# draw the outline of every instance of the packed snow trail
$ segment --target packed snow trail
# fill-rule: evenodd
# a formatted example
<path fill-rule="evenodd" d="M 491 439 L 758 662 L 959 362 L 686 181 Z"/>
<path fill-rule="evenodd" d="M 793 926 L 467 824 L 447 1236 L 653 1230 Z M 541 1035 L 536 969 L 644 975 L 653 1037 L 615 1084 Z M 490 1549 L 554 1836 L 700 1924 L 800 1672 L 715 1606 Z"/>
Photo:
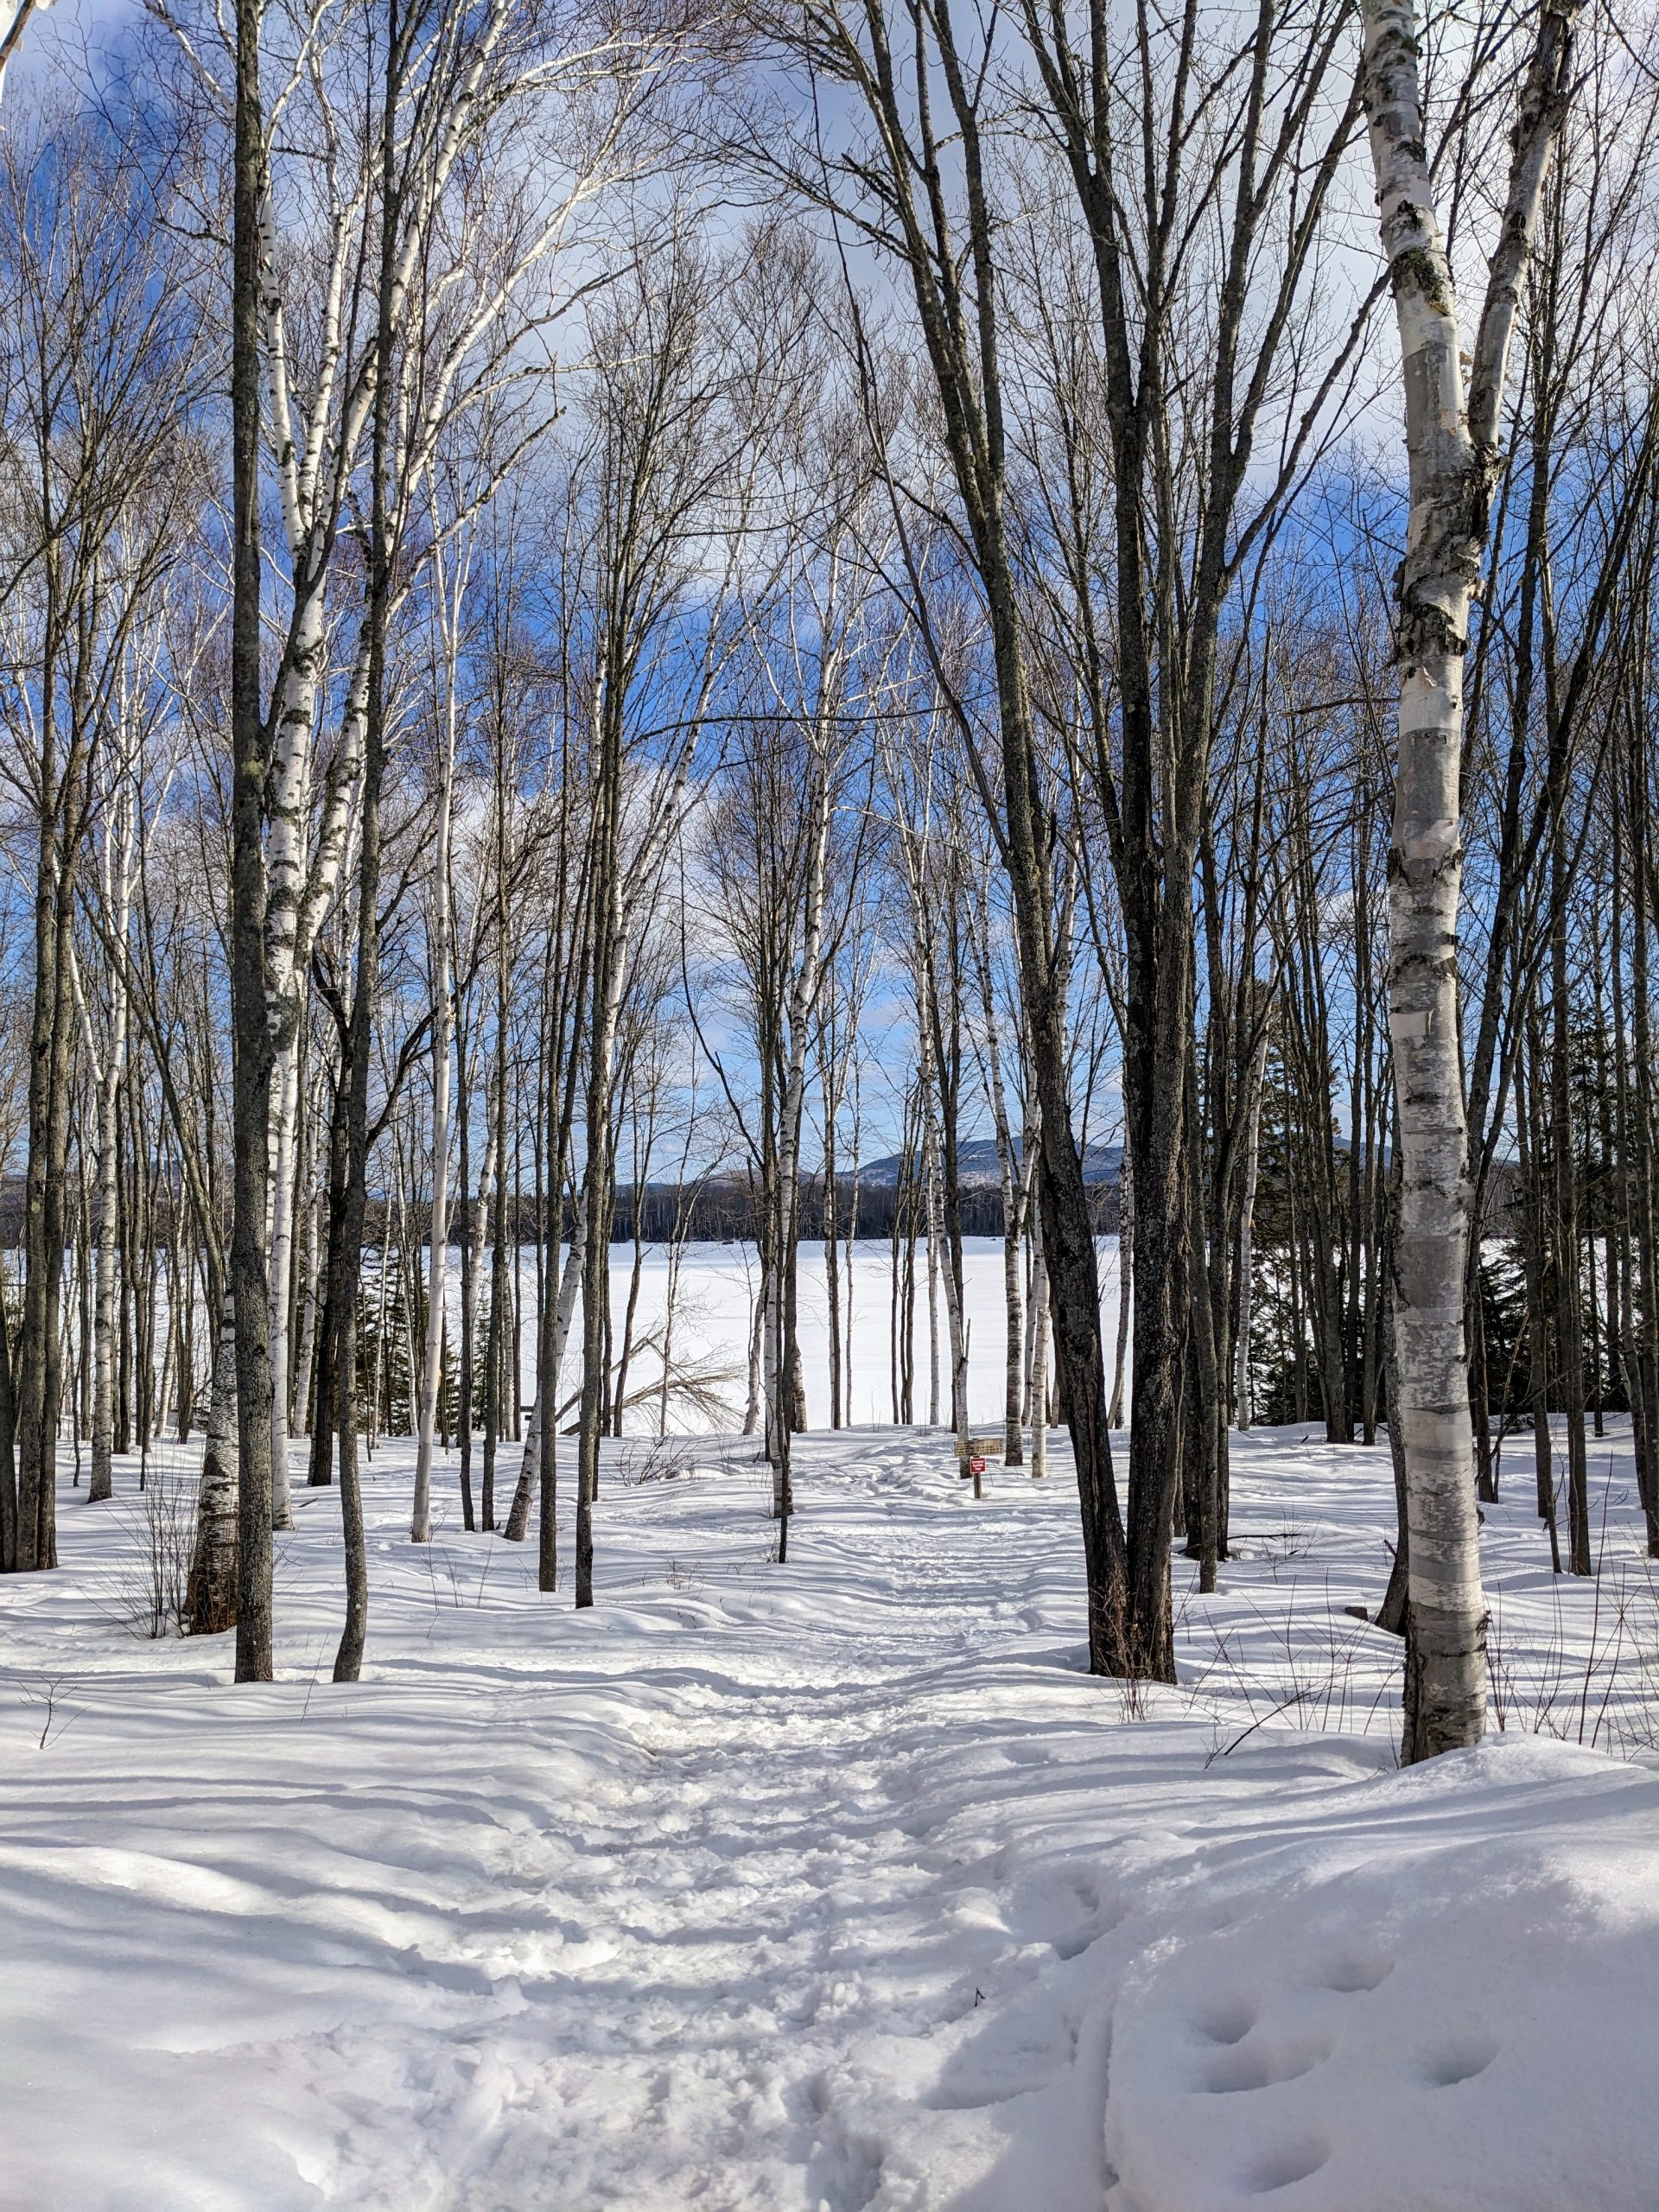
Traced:
<path fill-rule="evenodd" d="M 954 1476 L 947 1439 L 880 1432 L 804 1440 L 789 1564 L 779 1567 L 752 1446 L 696 1444 L 675 1475 L 639 1449 L 608 1471 L 600 1504 L 600 1605 L 582 1616 L 534 1592 L 526 1552 L 448 1532 L 424 1554 L 398 1536 L 408 1469 L 384 1452 L 376 1465 L 370 1680 L 335 1688 L 337 1502 L 306 1494 L 281 1570 L 278 1630 L 290 1678 L 257 1691 L 225 1685 L 225 1649 L 138 1643 L 98 1618 L 97 1517 L 66 1501 L 67 1572 L 4 1589 L 6 1650 L 30 1694 L 7 1700 L 1 1855 L 0 2074 L 7 2090 L 0 2205 L 70 2212 L 315 2207 L 636 2212 L 1230 2212 L 1260 2200 L 1323 2212 L 1639 2211 L 1659 2150 L 1645 2075 L 1659 1942 L 1659 1786 L 1650 1771 L 1523 1738 L 1410 1776 L 1394 1773 L 1389 1728 L 1362 1738 L 1264 1726 L 1223 1758 L 1234 1727 L 1171 1695 L 1131 1725 L 1117 1690 L 1083 1674 L 1075 1494 L 1063 1463 L 1046 1486 L 1000 1470 L 980 1505 Z M 1280 1588 L 1265 1561 L 1230 1571 L 1242 1609 Z"/>
<path fill-rule="evenodd" d="M 263 1691 L 108 1694 L 41 1763 L 81 1747 L 103 1720 L 96 1845 L 79 1847 L 43 1791 L 29 1852 L 6 1856 L 35 1885 L 37 1946 L 24 1971 L 45 1992 L 69 1971 L 54 1904 L 63 1881 L 122 1891 L 114 1962 L 100 1935 L 73 2002 L 51 2001 L 98 2041 L 111 1963 L 149 1974 L 160 1951 L 189 1978 L 133 2029 L 156 2104 L 109 2117 L 171 2169 L 181 2202 L 382 2204 L 859 2207 L 905 2202 L 906 2155 L 844 2113 L 925 2094 L 934 2036 L 979 2010 L 1019 1955 L 1081 1950 L 1095 1925 L 1089 1885 L 1025 1885 L 1011 1929 L 975 1879 L 975 1847 L 938 1834 L 950 1821 L 927 1774 L 969 1720 L 960 1675 L 988 1636 L 1039 1618 L 1050 1547 L 1022 1560 L 1011 1503 L 965 1512 L 948 1472 L 918 1516 L 908 1445 L 869 1455 L 870 1503 L 843 1526 L 810 1506 L 798 1525 L 794 1567 L 775 1566 L 758 1470 L 623 1491 L 661 1532 L 650 1599 L 601 1564 L 600 1607 L 584 1618 L 497 1585 L 436 1605 L 404 1567 L 417 1634 L 377 1618 L 378 1680 L 349 1690 L 307 1681 Z M 963 2112 L 1025 2090 L 1071 2059 L 1073 2033 L 1056 1998 L 1001 2060 L 966 2034 L 930 2120 L 914 2202 L 934 2202 Z M 286 2111 L 264 2115 L 268 2177 L 254 2176 L 246 2139 L 216 2183 L 206 2147 L 270 2060 Z M 1098 2098 L 1071 2129 L 1096 2201 L 1102 2161 Z M 180 1787 L 148 1781 L 186 1728 L 200 1746 Z M 39 2146 L 58 2203 L 75 2153 L 60 2139 Z M 102 2071 L 89 2047 L 77 2068 L 95 2110 Z"/>

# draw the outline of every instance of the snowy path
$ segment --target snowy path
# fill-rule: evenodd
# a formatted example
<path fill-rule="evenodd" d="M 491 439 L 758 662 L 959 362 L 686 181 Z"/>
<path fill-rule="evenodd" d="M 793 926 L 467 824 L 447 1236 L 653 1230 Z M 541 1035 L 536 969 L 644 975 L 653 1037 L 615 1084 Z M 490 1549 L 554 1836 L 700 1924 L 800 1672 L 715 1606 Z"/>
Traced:
<path fill-rule="evenodd" d="M 1080 1949 L 1094 1925 L 1089 1886 L 1028 1887 L 1012 1929 L 977 1886 L 973 1843 L 950 1838 L 936 1769 L 982 1727 L 983 1691 L 961 1680 L 971 1652 L 1038 1619 L 1056 1574 L 1052 1541 L 1019 1560 L 1014 1504 L 968 1512 L 952 1484 L 918 1516 L 908 1444 L 864 1455 L 874 1497 L 841 1526 L 804 1514 L 809 1592 L 779 1605 L 754 1471 L 625 1492 L 649 1526 L 620 1591 L 601 1554 L 601 1608 L 545 1637 L 516 1553 L 494 1570 L 483 1605 L 435 1603 L 403 1547 L 395 1598 L 377 1609 L 374 1681 L 352 1691 L 304 1681 L 229 1700 L 182 1681 L 159 1700 L 119 1681 L 71 1691 L 72 1729 L 48 1745 L 0 1865 L 33 1893 L 23 1968 L 48 2013 L 22 2040 L 61 2036 L 59 2056 L 117 2135 L 175 2164 L 174 2202 L 830 2208 L 935 2202 L 959 2134 L 964 2177 L 984 2170 L 986 2145 L 965 2118 L 1071 2063 L 1065 2009 L 989 2052 L 962 2028 L 1018 1954 Z M 116 2089 L 100 2080 L 99 2007 L 113 1962 L 162 1980 Z M 111 2196 L 104 2156 L 66 2192 L 74 2154 L 54 2129 L 36 2148 L 56 2203 L 159 2205 L 155 2184 Z M 119 1892 L 114 1947 L 63 1948 L 65 1890 Z M 915 2162 L 873 2125 L 870 2109 L 925 2101 Z M 234 2126 L 236 2174 L 207 2181 L 203 2152 L 252 2091 Z M 1070 2126 L 1099 2201 L 1099 2101 Z M 92 1843 L 63 1801 L 93 1796 Z M 307 1500 L 296 1548 L 328 1506 Z M 1059 1688 L 1092 1700 L 1092 1686 L 1060 1673 Z"/>
<path fill-rule="evenodd" d="M 226 1689 L 222 1649 L 141 1644 L 97 1618 L 108 1524 L 65 1504 L 67 1572 L 1 1592 L 0 1637 L 19 1695 L 0 1707 L 0 2038 L 5 2212 L 268 2212 L 336 2204 L 397 2212 L 1236 2212 L 1262 2198 L 1291 2212 L 1647 2212 L 1658 2138 L 1646 2080 L 1659 1945 L 1659 1783 L 1651 1771 L 1524 1738 L 1414 1777 L 1393 1773 L 1388 1739 L 1266 1727 L 1221 1760 L 1217 1713 L 1178 1699 L 1126 1726 L 1116 1692 L 1081 1674 L 1074 1493 L 1062 1468 L 1042 1491 L 1011 1473 L 976 1507 L 951 1474 L 943 1440 L 880 1433 L 807 1441 L 790 1565 L 772 1563 L 760 1470 L 722 1450 L 677 1480 L 607 1484 L 600 1511 L 600 1606 L 584 1617 L 537 1598 L 524 1553 L 446 1533 L 425 1558 L 397 1537 L 407 1471 L 384 1454 L 377 1471 L 370 1680 L 338 1690 L 325 1681 L 337 1615 L 334 1500 L 308 1497 L 282 1566 L 279 1637 L 288 1678 L 260 1692 Z M 1322 1514 L 1372 1467 L 1303 1454 L 1304 1495 Z M 1230 1571 L 1239 1634 L 1283 1586 L 1266 1560 Z M 1354 1528 L 1321 1570 L 1363 1588 L 1374 1567 Z M 1581 2115 L 1571 2139 L 1543 2124 L 1548 2111 Z"/>

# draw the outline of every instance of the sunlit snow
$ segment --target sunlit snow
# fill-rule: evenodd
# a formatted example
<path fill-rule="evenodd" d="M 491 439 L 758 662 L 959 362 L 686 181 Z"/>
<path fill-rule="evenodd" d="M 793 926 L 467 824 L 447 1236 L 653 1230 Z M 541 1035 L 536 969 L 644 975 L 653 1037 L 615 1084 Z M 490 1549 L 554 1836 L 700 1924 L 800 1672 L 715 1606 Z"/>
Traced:
<path fill-rule="evenodd" d="M 1603 1586 L 1553 1582 L 1522 1477 L 1486 1521 L 1503 1730 L 1478 1751 L 1397 1770 L 1397 1645 L 1353 1613 L 1381 1595 L 1394 1505 L 1386 1447 L 1334 1449 L 1295 1429 L 1234 1440 L 1236 1558 L 1216 1599 L 1179 1598 L 1181 1687 L 1138 1700 L 1084 1673 L 1077 1502 L 1061 1437 L 1046 1484 L 996 1466 L 976 1504 L 940 1431 L 868 1429 L 800 1439 L 789 1561 L 780 1566 L 753 1440 L 706 1437 L 611 1446 L 597 1515 L 597 1608 L 537 1594 L 532 1548 L 460 1533 L 452 1453 L 437 1474 L 445 1520 L 429 1548 L 404 1541 L 412 1447 L 383 1444 L 368 1473 L 372 1611 L 364 1681 L 328 1681 L 341 1608 L 337 1493 L 299 1489 L 296 1531 L 278 1541 L 276 1685 L 232 1688 L 230 1645 L 143 1638 L 134 1541 L 149 1524 L 126 1462 L 112 1510 L 60 1495 L 61 1572 L 0 1585 L 0 2079 L 6 2085 L 0 2202 L 12 2212 L 174 2212 L 180 2207 L 673 2212 L 1226 2212 L 1262 2200 L 1315 2212 L 1646 2212 L 1659 2166 L 1651 2027 L 1659 1972 L 1659 1779 L 1646 1746 L 1656 1609 L 1637 1539 L 1627 1428 L 1592 1447 Z M 155 1497 L 189 1484 L 191 1453 L 151 1460 Z"/>

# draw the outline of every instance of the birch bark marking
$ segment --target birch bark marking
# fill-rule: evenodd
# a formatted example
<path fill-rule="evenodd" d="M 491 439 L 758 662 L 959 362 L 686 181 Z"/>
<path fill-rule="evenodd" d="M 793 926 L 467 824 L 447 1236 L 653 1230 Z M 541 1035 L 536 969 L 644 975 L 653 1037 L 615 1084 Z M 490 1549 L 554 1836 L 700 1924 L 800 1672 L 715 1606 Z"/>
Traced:
<path fill-rule="evenodd" d="M 1574 0 L 1547 0 L 1517 110 L 1506 201 L 1476 342 L 1470 403 L 1464 402 L 1457 296 L 1440 229 L 1424 145 L 1416 17 L 1410 0 L 1364 0 L 1361 83 L 1402 359 L 1409 480 L 1408 547 L 1396 583 L 1395 655 L 1400 674 L 1395 802 L 1389 866 L 1389 1020 L 1399 1101 L 1402 1185 L 1393 1284 L 1409 1542 L 1409 1608 L 1403 1758 L 1408 1763 L 1478 1741 L 1486 1701 L 1485 1609 L 1479 1563 L 1463 1293 L 1471 1228 L 1471 1187 L 1461 1065 L 1456 955 L 1461 885 L 1460 782 L 1463 665 L 1486 545 L 1510 340 L 1548 162 L 1567 104 Z"/>

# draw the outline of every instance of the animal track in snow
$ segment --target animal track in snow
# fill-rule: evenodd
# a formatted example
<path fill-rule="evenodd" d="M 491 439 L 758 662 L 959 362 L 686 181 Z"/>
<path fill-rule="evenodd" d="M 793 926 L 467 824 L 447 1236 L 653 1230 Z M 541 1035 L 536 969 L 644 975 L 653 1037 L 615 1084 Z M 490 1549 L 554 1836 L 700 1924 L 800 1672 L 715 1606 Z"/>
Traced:
<path fill-rule="evenodd" d="M 1434 2088 L 1451 2088 L 1474 2078 L 1485 2071 L 1499 2053 L 1500 2045 L 1494 2038 L 1473 2037 L 1443 2046 L 1427 2057 L 1424 2070 L 1428 2083 Z"/>
<path fill-rule="evenodd" d="M 1207 2013 L 1197 2024 L 1198 2033 L 1213 2044 L 1230 2046 L 1242 2042 L 1256 2023 L 1260 2014 L 1247 2000 L 1239 1999 L 1221 2004 Z"/>
<path fill-rule="evenodd" d="M 1287 2141 L 1254 2162 L 1247 2172 L 1245 2185 L 1248 2195 L 1264 2196 L 1283 2190 L 1310 2177 L 1325 2164 L 1331 2155 L 1329 2145 L 1319 2137 L 1305 2136 Z"/>
<path fill-rule="evenodd" d="M 822 2119 L 829 2111 L 830 2103 L 830 2088 L 825 2075 L 820 2070 L 806 2076 L 793 2085 L 790 2096 L 798 2115 L 808 2121 Z"/>
<path fill-rule="evenodd" d="M 1330 2056 L 1332 2046 L 1321 2040 L 1271 2050 L 1231 2048 L 1214 2063 L 1204 2085 L 1210 2094 L 1228 2094 L 1262 2089 L 1299 2079 Z"/>
<path fill-rule="evenodd" d="M 1040 1881 L 1020 1885 L 1010 1914 L 1010 1925 L 1027 1939 L 1046 1943 L 1062 1961 L 1077 1957 L 1118 1924 L 1122 1916 L 1116 1903 L 1107 1901 L 1099 1873 L 1088 1866 L 1068 1866 L 1044 1877 Z"/>
<path fill-rule="evenodd" d="M 1349 1957 L 1339 1960 L 1328 1967 L 1320 1978 L 1320 1986 L 1340 1994 L 1366 1993 L 1377 1988 L 1395 1969 L 1392 1959 Z"/>

